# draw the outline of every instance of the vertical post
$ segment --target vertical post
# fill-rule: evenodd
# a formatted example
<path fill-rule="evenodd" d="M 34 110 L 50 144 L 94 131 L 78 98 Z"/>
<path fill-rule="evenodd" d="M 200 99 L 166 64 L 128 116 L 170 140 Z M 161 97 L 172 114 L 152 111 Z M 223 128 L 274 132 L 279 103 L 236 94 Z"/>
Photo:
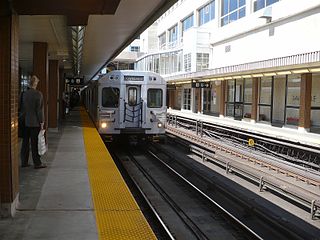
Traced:
<path fill-rule="evenodd" d="M 225 107 L 226 91 L 226 81 L 221 81 L 220 88 L 220 104 L 219 109 L 220 107 L 219 113 L 220 111 L 220 117 L 224 117 L 225 115 Z"/>
<path fill-rule="evenodd" d="M 50 128 L 57 129 L 58 125 L 58 108 L 57 104 L 58 100 L 59 70 L 59 64 L 58 60 L 49 60 L 49 83 L 50 95 L 47 97 L 49 98 L 48 105 L 50 111 L 48 111 L 48 127 Z"/>
<path fill-rule="evenodd" d="M 0 217 L 9 217 L 15 215 L 15 208 L 18 202 L 19 182 L 19 167 L 18 130 L 18 110 L 19 66 L 18 52 L 19 48 L 19 19 L 17 15 L 11 13 L 9 1 L 0 1 L 0 8 L 0 77 L 0 148 Z"/>
<path fill-rule="evenodd" d="M 251 117 L 251 121 L 255 123 L 258 117 L 258 88 L 259 78 L 255 77 L 253 78 L 252 79 L 252 102 Z"/>
<path fill-rule="evenodd" d="M 49 127 L 48 126 L 48 44 L 44 42 L 34 42 L 33 45 L 33 74 L 37 76 L 40 80 L 38 87 L 38 90 L 42 92 L 43 96 L 44 109 L 45 121 L 45 128 Z"/>
<path fill-rule="evenodd" d="M 311 126 L 311 102 L 312 82 L 312 75 L 311 73 L 301 74 L 300 100 L 300 109 L 299 114 L 300 112 L 299 121 L 299 129 L 309 131 Z"/>

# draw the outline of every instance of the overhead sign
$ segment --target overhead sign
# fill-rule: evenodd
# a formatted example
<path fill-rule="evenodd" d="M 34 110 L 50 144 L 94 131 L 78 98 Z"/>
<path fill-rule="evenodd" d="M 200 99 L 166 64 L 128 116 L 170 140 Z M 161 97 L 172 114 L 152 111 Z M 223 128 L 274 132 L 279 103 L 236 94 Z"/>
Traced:
<path fill-rule="evenodd" d="M 192 88 L 211 88 L 211 86 L 210 82 L 192 82 L 191 85 Z"/>
<path fill-rule="evenodd" d="M 65 82 L 66 84 L 75 85 L 83 85 L 84 83 L 84 78 L 82 77 L 67 77 L 66 79 L 65 77 Z"/>

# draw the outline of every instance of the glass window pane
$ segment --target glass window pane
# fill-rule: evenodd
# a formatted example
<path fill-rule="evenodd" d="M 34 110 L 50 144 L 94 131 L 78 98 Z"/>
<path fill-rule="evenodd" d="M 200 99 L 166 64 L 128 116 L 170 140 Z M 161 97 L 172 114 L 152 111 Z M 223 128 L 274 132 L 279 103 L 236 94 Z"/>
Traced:
<path fill-rule="evenodd" d="M 265 121 L 270 122 L 271 118 L 270 119 L 271 113 L 271 107 L 269 106 L 259 106 L 259 121 Z"/>
<path fill-rule="evenodd" d="M 228 10 L 228 1 L 230 0 L 223 0 L 222 3 L 222 16 L 226 15 L 229 11 Z"/>
<path fill-rule="evenodd" d="M 245 9 L 246 11 L 245 6 L 243 9 L 242 7 L 239 11 L 239 18 L 245 17 Z"/>
<path fill-rule="evenodd" d="M 252 103 L 252 79 L 245 79 L 245 85 L 244 100 L 245 103 Z"/>
<path fill-rule="evenodd" d="M 252 106 L 250 105 L 244 105 L 243 115 L 244 113 L 244 118 L 251 118 L 251 112 Z"/>
<path fill-rule="evenodd" d="M 287 96 L 287 106 L 295 106 L 299 107 L 300 105 L 300 88 L 301 76 L 299 75 L 289 75 L 288 79 Z"/>
<path fill-rule="evenodd" d="M 128 91 L 128 102 L 129 106 L 133 106 L 137 105 L 137 89 L 135 88 L 129 88 Z"/>
<path fill-rule="evenodd" d="M 226 103 L 226 115 L 230 117 L 233 117 L 234 115 L 234 104 L 232 104 L 228 103 L 227 105 Z"/>
<path fill-rule="evenodd" d="M 234 85 L 234 80 L 228 80 L 227 87 L 227 101 L 230 102 L 234 102 L 234 90 L 235 92 Z"/>
<path fill-rule="evenodd" d="M 102 89 L 102 106 L 104 107 L 117 108 L 119 103 L 119 96 L 120 90 L 117 88 L 107 87 Z"/>
<path fill-rule="evenodd" d="M 289 108 L 287 108 L 286 111 L 287 116 L 286 119 L 286 124 L 291 125 L 298 125 L 299 123 L 299 109 Z"/>
<path fill-rule="evenodd" d="M 147 104 L 149 108 L 161 108 L 162 106 L 162 97 L 163 99 L 162 89 L 148 89 L 147 100 Z"/>
<path fill-rule="evenodd" d="M 320 128 L 320 110 L 311 110 L 311 126 L 314 127 Z"/>
<path fill-rule="evenodd" d="M 268 6 L 274 3 L 280 1 L 278 0 L 266 0 L 266 6 Z"/>
<path fill-rule="evenodd" d="M 262 78 L 260 82 L 260 104 L 271 104 L 271 100 L 272 86 L 272 78 L 270 77 L 268 78 Z"/>
<path fill-rule="evenodd" d="M 311 107 L 320 107 L 320 74 L 313 74 L 312 77 L 312 86 L 311 103 Z"/>
<path fill-rule="evenodd" d="M 230 0 L 230 3 L 229 12 L 231 12 L 238 8 L 238 0 Z"/>

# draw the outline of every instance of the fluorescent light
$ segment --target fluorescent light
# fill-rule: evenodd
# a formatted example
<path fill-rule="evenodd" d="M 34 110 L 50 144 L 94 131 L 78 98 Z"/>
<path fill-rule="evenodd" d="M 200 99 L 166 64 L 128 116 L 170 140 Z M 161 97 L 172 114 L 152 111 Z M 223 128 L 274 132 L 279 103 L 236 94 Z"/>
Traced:
<path fill-rule="evenodd" d="M 280 72 L 276 72 L 278 76 L 279 75 L 287 75 L 291 74 L 291 71 L 282 71 Z"/>
<path fill-rule="evenodd" d="M 275 76 L 277 74 L 274 72 L 271 72 L 267 73 L 263 73 L 264 76 Z"/>
<path fill-rule="evenodd" d="M 296 70 L 292 70 L 293 73 L 307 73 L 310 71 L 307 69 L 300 69 Z"/>
<path fill-rule="evenodd" d="M 243 75 L 240 77 L 245 78 L 251 78 L 253 76 L 249 75 Z"/>
<path fill-rule="evenodd" d="M 217 78 L 217 80 L 222 81 L 225 79 L 223 78 Z"/>
<path fill-rule="evenodd" d="M 235 76 L 232 78 L 237 79 L 243 78 L 240 76 Z"/>
<path fill-rule="evenodd" d="M 308 70 L 310 70 L 310 72 L 320 72 L 320 68 L 313 68 Z"/>
<path fill-rule="evenodd" d="M 228 80 L 232 80 L 234 78 L 230 77 L 226 77 L 223 79 Z"/>
<path fill-rule="evenodd" d="M 251 76 L 256 77 L 263 77 L 263 74 L 254 74 Z"/>

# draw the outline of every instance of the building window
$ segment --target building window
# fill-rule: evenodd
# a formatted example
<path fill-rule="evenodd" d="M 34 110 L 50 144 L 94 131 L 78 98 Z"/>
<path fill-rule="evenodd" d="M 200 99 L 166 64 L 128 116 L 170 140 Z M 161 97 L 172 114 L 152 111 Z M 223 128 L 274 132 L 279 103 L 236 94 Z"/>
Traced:
<path fill-rule="evenodd" d="M 169 34 L 169 48 L 174 48 L 177 44 L 177 25 L 173 26 L 175 27 L 170 28 L 168 32 Z"/>
<path fill-rule="evenodd" d="M 130 49 L 131 52 L 139 52 L 140 51 L 140 47 L 138 46 L 131 46 Z"/>
<path fill-rule="evenodd" d="M 301 76 L 299 75 L 289 75 L 288 78 L 287 84 L 286 105 L 286 124 L 291 125 L 296 125 L 296 127 L 299 123 L 299 118 L 300 98 L 300 90 Z"/>
<path fill-rule="evenodd" d="M 191 15 L 183 20 L 182 21 L 182 34 L 183 36 L 183 32 L 187 30 L 192 27 L 194 23 L 193 22 L 194 15 L 193 14 Z"/>
<path fill-rule="evenodd" d="M 311 103 L 311 131 L 314 132 L 320 133 L 320 74 L 313 74 L 312 79 L 312 84 Z"/>
<path fill-rule="evenodd" d="M 166 33 L 164 33 L 160 35 L 159 38 L 159 48 L 160 50 L 165 49 L 166 45 Z"/>
<path fill-rule="evenodd" d="M 273 87 L 273 78 L 271 77 L 265 77 L 260 79 L 260 89 L 259 94 L 260 92 L 259 99 L 259 113 L 258 120 L 261 121 L 271 122 L 272 105 L 273 99 L 272 101 L 273 95 L 272 97 Z"/>
<path fill-rule="evenodd" d="M 189 87 L 188 89 L 184 89 L 183 92 L 183 109 L 187 110 L 191 110 L 191 90 Z"/>
<path fill-rule="evenodd" d="M 227 92 L 226 97 L 227 95 L 226 108 L 226 116 L 233 117 L 234 115 L 234 111 L 235 93 L 235 80 L 228 80 L 227 82 L 227 86 L 226 90 Z"/>
<path fill-rule="evenodd" d="M 197 53 L 197 62 L 196 71 L 200 71 L 207 70 L 209 67 L 209 54 L 207 53 Z"/>
<path fill-rule="evenodd" d="M 245 16 L 246 12 L 245 11 L 246 0 L 222 0 L 221 15 L 221 26 L 227 25 L 228 24 L 241 18 Z"/>
<path fill-rule="evenodd" d="M 254 3 L 254 12 L 255 12 L 272 4 L 279 1 L 280 0 L 255 0 Z"/>
<path fill-rule="evenodd" d="M 244 82 L 244 99 L 243 116 L 245 118 L 251 118 L 252 106 L 252 79 L 245 79 Z"/>
<path fill-rule="evenodd" d="M 189 54 L 185 54 L 184 57 L 184 66 L 185 72 L 190 72 L 191 70 L 191 53 L 187 53 Z"/>
<path fill-rule="evenodd" d="M 215 1 L 213 1 L 211 2 L 200 9 L 199 10 L 199 26 L 200 26 L 214 19 L 215 17 Z"/>

